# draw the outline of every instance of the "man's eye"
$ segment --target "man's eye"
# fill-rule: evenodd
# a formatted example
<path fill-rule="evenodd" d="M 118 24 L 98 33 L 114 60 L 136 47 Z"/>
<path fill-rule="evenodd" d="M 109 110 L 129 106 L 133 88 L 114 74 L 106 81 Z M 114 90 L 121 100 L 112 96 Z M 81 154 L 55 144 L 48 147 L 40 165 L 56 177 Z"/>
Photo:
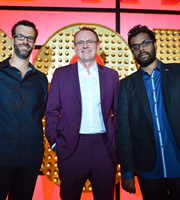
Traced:
<path fill-rule="evenodd" d="M 22 35 L 18 35 L 19 36 L 17 37 L 21 39 L 25 37 Z"/>
<path fill-rule="evenodd" d="M 80 44 L 79 45 L 83 44 L 83 41 L 80 41 L 76 44 Z"/>
<path fill-rule="evenodd" d="M 92 40 L 88 40 L 87 43 L 92 44 L 94 42 Z"/>
<path fill-rule="evenodd" d="M 138 49 L 139 47 L 139 45 L 135 45 L 134 44 L 133 49 Z"/>
<path fill-rule="evenodd" d="M 148 46 L 149 42 L 150 41 L 146 40 L 142 42 L 142 45 L 146 46 L 147 44 Z"/>
<path fill-rule="evenodd" d="M 29 42 L 30 41 L 33 41 L 35 39 L 32 37 L 28 37 Z"/>

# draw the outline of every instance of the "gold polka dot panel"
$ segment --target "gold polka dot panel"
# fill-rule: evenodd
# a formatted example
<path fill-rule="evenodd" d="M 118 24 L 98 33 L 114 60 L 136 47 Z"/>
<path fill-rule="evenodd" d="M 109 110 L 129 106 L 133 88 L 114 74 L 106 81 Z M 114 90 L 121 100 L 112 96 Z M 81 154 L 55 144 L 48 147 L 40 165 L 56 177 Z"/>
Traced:
<path fill-rule="evenodd" d="M 35 67 L 47 75 L 49 83 L 50 83 L 53 75 L 56 68 L 62 67 L 76 61 L 76 56 L 74 52 L 74 35 L 81 27 L 86 26 L 93 28 L 97 33 L 99 37 L 100 43 L 100 49 L 97 53 L 103 64 L 108 67 L 114 70 L 118 71 L 120 79 L 125 77 L 137 70 L 137 68 L 131 52 L 126 41 L 116 32 L 108 27 L 102 26 L 104 25 L 86 23 L 88 24 L 73 24 L 62 28 L 57 31 L 52 35 L 51 35 L 42 47 L 37 55 L 34 63 Z"/>
<path fill-rule="evenodd" d="M 12 45 L 11 44 L 11 40 L 7 34 L 3 31 L 0 29 L 0 62 L 4 60 L 8 57 L 12 55 L 13 49 Z"/>
<path fill-rule="evenodd" d="M 154 29 L 155 34 L 157 41 L 157 58 L 163 62 L 166 63 L 180 63 L 180 30 L 170 29 Z"/>

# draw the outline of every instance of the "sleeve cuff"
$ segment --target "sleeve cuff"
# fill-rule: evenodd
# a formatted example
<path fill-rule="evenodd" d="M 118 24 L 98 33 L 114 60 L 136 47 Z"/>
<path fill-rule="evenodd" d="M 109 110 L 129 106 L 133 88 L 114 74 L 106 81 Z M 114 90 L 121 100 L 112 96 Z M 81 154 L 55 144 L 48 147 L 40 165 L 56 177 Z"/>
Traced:
<path fill-rule="evenodd" d="M 125 172 L 127 173 L 122 173 L 122 179 L 134 179 L 134 173 L 132 172 Z"/>
<path fill-rule="evenodd" d="M 56 143 L 54 143 L 51 147 L 51 148 L 54 152 L 56 149 Z"/>

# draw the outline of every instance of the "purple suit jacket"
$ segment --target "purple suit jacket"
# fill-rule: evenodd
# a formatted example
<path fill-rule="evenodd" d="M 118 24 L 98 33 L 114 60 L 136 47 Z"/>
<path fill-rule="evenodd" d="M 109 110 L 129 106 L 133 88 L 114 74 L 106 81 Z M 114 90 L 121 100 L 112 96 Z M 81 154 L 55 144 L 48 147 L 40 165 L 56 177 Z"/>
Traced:
<path fill-rule="evenodd" d="M 81 114 L 82 110 L 81 105 L 81 96 L 79 80 L 78 73 L 78 68 L 77 63 L 60 68 L 56 69 L 50 87 L 46 110 L 45 114 L 46 120 L 46 136 L 51 146 L 56 142 L 56 152 L 58 157 L 62 159 L 68 158 L 73 152 L 77 144 L 78 139 L 79 135 L 79 131 L 81 122 Z M 117 72 L 104 66 L 98 65 L 100 85 L 101 104 L 103 117 L 107 133 L 107 136 L 114 155 L 116 154 L 116 140 L 117 118 L 117 107 L 119 87 L 119 81 Z"/>

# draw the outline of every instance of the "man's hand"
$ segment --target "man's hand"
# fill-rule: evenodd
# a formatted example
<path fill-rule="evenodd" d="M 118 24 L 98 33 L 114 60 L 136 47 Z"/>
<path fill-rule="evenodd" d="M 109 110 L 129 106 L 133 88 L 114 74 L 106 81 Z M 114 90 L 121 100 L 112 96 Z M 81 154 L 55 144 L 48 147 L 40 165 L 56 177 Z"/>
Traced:
<path fill-rule="evenodd" d="M 134 179 L 122 179 L 122 188 L 126 191 L 130 193 L 135 193 L 136 191 L 135 187 L 135 183 Z"/>

